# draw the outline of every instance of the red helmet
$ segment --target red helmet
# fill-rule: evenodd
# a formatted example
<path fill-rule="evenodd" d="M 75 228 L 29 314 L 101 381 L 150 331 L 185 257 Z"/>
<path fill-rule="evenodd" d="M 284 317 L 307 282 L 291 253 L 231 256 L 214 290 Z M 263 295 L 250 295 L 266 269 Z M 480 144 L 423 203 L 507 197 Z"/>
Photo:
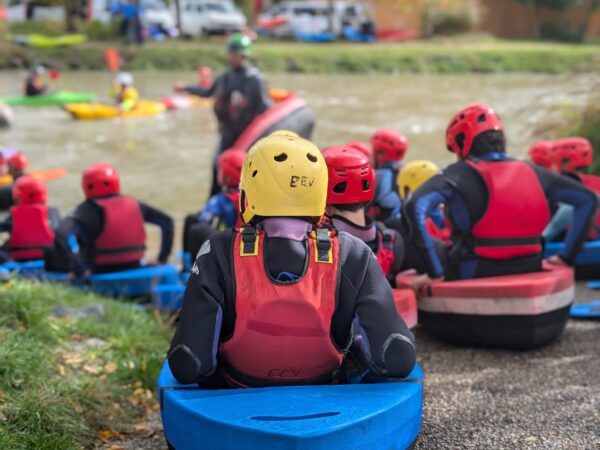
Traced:
<path fill-rule="evenodd" d="M 347 146 L 355 149 L 358 150 L 366 156 L 371 161 L 373 157 L 373 150 L 369 143 L 360 141 L 351 141 L 346 144 Z"/>
<path fill-rule="evenodd" d="M 218 159 L 218 174 L 217 172 L 219 186 L 234 188 L 239 187 L 242 167 L 246 157 L 246 152 L 233 148 L 231 148 L 223 152 Z"/>
<path fill-rule="evenodd" d="M 562 172 L 572 172 L 578 168 L 588 167 L 591 166 L 593 159 L 593 149 L 590 141 L 584 138 L 576 137 L 569 137 L 567 138 L 559 139 L 554 144 L 554 159 L 557 165 Z"/>
<path fill-rule="evenodd" d="M 554 144 L 550 141 L 541 140 L 543 141 L 538 141 L 532 144 L 529 149 L 528 154 L 533 164 L 543 167 L 547 169 L 551 169 L 553 165 L 553 150 Z"/>
<path fill-rule="evenodd" d="M 379 166 L 388 162 L 398 162 L 403 160 L 408 149 L 408 141 L 406 137 L 403 133 L 388 129 L 379 129 L 371 136 L 372 151 L 374 158 L 375 164 Z"/>
<path fill-rule="evenodd" d="M 485 104 L 474 104 L 465 108 L 455 115 L 450 121 L 446 131 L 446 142 L 448 150 L 454 153 L 460 158 L 466 158 L 470 154 L 475 138 L 483 133 L 490 131 L 504 131 L 503 125 L 493 108 Z"/>
<path fill-rule="evenodd" d="M 47 200 L 48 194 L 47 188 L 43 182 L 31 176 L 22 176 L 14 183 L 12 191 L 13 198 L 17 204 L 25 205 L 26 204 L 45 204 Z"/>
<path fill-rule="evenodd" d="M 85 194 L 86 198 L 91 198 L 117 194 L 120 194 L 120 176 L 112 165 L 105 163 L 97 163 L 90 166 L 84 170 L 82 178 L 82 188 Z"/>
<path fill-rule="evenodd" d="M 8 159 L 8 166 L 11 171 L 17 171 L 22 173 L 26 171 L 28 166 L 28 159 L 23 153 L 17 153 Z"/>
<path fill-rule="evenodd" d="M 367 157 L 360 151 L 355 148 L 346 145 L 330 147 L 324 150 L 323 155 L 327 165 L 329 178 L 328 187 L 327 204 L 335 205 L 338 204 L 352 204 L 369 202 L 373 200 L 375 191 L 375 178 L 373 169 Z"/>

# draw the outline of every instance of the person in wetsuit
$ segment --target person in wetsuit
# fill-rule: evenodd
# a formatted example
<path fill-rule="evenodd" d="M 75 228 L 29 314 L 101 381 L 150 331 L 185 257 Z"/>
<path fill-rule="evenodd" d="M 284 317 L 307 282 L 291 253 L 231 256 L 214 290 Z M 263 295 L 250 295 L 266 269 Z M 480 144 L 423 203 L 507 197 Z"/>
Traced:
<path fill-rule="evenodd" d="M 389 218 L 397 216 L 400 212 L 401 206 L 401 202 L 396 184 L 397 177 L 400 170 L 402 162 L 408 150 L 408 141 L 403 133 L 388 129 L 380 129 L 375 132 L 371 138 L 372 152 L 376 170 L 376 183 L 374 200 L 368 213 L 377 220 L 384 222 Z"/>
<path fill-rule="evenodd" d="M 260 73 L 248 60 L 252 50 L 252 43 L 249 37 L 240 34 L 233 34 L 228 42 L 229 62 L 229 70 L 217 78 L 210 87 L 203 87 L 196 85 L 184 86 L 178 83 L 174 87 L 175 91 L 184 92 L 205 98 L 214 97 L 214 112 L 219 124 L 220 139 L 213 163 L 213 178 L 210 195 L 216 195 L 220 190 L 216 174 L 216 164 L 219 154 L 227 149 L 232 148 L 238 138 L 252 121 L 271 107 L 272 103 L 267 86 Z"/>
<path fill-rule="evenodd" d="M 375 183 L 375 175 L 367 156 L 358 149 L 347 145 L 330 147 L 322 151 L 327 165 L 329 182 L 328 187 L 326 213 L 335 229 L 346 232 L 364 241 L 374 253 L 386 277 L 393 287 L 395 283 L 395 278 L 401 269 L 404 257 L 404 243 L 402 237 L 395 231 L 386 227 L 381 223 L 366 217 L 366 207 L 374 199 Z"/>
<path fill-rule="evenodd" d="M 78 264 L 83 266 L 83 270 L 95 273 L 103 273 L 138 268 L 143 257 L 146 243 L 145 222 L 158 226 L 161 230 L 162 237 L 160 251 L 156 262 L 162 264 L 167 261 L 172 248 L 174 231 L 173 219 L 165 213 L 132 198 L 120 194 L 120 176 L 111 164 L 99 163 L 92 165 L 85 170 L 82 177 L 82 188 L 87 199 L 74 209 L 60 225 L 59 234 L 65 238 L 75 235 L 79 248 Z"/>
<path fill-rule="evenodd" d="M 188 215 L 185 220 L 183 239 L 183 251 L 194 257 L 204 242 L 215 233 L 232 227 L 241 225 L 241 219 L 239 213 L 239 185 L 243 163 L 247 153 L 236 149 L 228 149 L 219 156 L 218 163 L 218 182 L 223 190 L 210 198 L 204 208 L 197 214 Z"/>
<path fill-rule="evenodd" d="M 25 96 L 30 97 L 42 95 L 46 93 L 48 88 L 47 85 L 43 84 L 41 77 L 46 71 L 43 66 L 37 66 L 33 69 L 32 69 L 27 78 L 25 84 Z"/>
<path fill-rule="evenodd" d="M 549 202 L 561 202 L 573 205 L 574 219 L 563 250 L 558 256 L 550 258 L 549 262 L 561 265 L 572 265 L 589 231 L 597 208 L 596 196 L 577 182 L 525 162 L 510 158 L 506 153 L 506 144 L 503 125 L 493 109 L 487 105 L 477 104 L 463 109 L 450 121 L 446 134 L 447 147 L 460 159 L 419 188 L 408 202 L 404 210 L 410 229 L 409 247 L 406 252 L 413 251 L 420 255 L 421 266 L 414 268 L 425 274 L 417 280 L 416 284 L 426 283 L 436 279 L 454 280 L 524 273 L 540 271 L 542 266 L 542 232 L 550 220 Z M 441 204 L 445 205 L 446 213 L 452 228 L 452 244 L 449 248 L 435 244 L 424 225 L 429 214 Z"/>
<path fill-rule="evenodd" d="M 188 281 L 178 327 L 168 353 L 168 363 L 175 378 L 182 383 L 198 383 L 206 387 L 240 386 L 247 387 L 282 385 L 325 384 L 344 380 L 346 362 L 352 358 L 362 363 L 373 377 L 406 378 L 415 364 L 414 338 L 396 311 L 391 288 L 370 248 L 362 241 L 344 232 L 337 233 L 317 226 L 325 210 L 328 180 L 327 169 L 320 151 L 310 142 L 298 137 L 280 134 L 262 139 L 252 147 L 243 166 L 241 180 L 241 215 L 246 225 L 241 229 L 229 230 L 213 235 L 201 248 Z"/>
<path fill-rule="evenodd" d="M 68 272 L 72 270 L 72 259 L 66 242 L 54 233 L 60 223 L 60 212 L 55 208 L 47 206 L 48 191 L 44 183 L 32 177 L 23 175 L 12 186 L 14 205 L 10 209 L 10 215 L 6 220 L 0 223 L 0 232 L 9 233 L 10 237 L 3 246 L 1 259 L 23 262 L 37 260 L 44 260 L 46 269 L 55 271 Z"/>

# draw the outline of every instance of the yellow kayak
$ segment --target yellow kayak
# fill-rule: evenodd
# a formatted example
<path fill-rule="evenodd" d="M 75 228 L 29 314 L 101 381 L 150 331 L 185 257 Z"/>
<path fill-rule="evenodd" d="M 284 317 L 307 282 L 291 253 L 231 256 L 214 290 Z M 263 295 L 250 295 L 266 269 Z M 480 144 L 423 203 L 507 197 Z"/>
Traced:
<path fill-rule="evenodd" d="M 83 120 L 100 120 L 118 117 L 130 118 L 135 117 L 145 117 L 157 115 L 166 111 L 166 107 L 163 103 L 145 100 L 141 100 L 134 109 L 124 112 L 120 112 L 118 108 L 112 105 L 97 103 L 76 103 L 65 105 L 64 109 L 71 114 L 74 119 Z"/>

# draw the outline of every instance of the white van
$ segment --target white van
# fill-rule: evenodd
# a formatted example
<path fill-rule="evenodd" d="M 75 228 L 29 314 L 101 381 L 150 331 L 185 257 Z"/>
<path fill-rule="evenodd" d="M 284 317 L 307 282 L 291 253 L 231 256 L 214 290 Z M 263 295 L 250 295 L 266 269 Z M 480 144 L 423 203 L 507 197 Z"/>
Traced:
<path fill-rule="evenodd" d="M 142 14 L 141 22 L 143 26 L 148 27 L 152 25 L 161 25 L 165 30 L 169 30 L 175 28 L 175 20 L 174 16 L 171 12 L 164 0 L 141 0 Z M 96 20 L 107 24 L 112 18 L 112 5 L 119 2 L 116 0 L 90 0 L 91 4 L 88 20 Z"/>
<path fill-rule="evenodd" d="M 231 0 L 180 0 L 181 20 L 181 34 L 188 37 L 195 36 L 203 36 L 211 34 L 227 34 L 241 31 L 247 24 L 246 18 Z"/>

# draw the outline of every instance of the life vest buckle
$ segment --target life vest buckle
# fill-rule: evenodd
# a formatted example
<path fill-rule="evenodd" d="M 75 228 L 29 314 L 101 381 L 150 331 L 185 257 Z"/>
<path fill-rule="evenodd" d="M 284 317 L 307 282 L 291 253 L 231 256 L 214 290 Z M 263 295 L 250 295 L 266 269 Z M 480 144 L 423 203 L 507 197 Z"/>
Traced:
<path fill-rule="evenodd" d="M 319 263 L 333 263 L 332 244 L 328 229 L 320 228 L 316 230 L 315 246 L 316 252 L 316 256 L 315 260 Z"/>
<path fill-rule="evenodd" d="M 253 227 L 244 227 L 241 232 L 240 256 L 258 256 L 258 238 L 256 229 Z"/>

